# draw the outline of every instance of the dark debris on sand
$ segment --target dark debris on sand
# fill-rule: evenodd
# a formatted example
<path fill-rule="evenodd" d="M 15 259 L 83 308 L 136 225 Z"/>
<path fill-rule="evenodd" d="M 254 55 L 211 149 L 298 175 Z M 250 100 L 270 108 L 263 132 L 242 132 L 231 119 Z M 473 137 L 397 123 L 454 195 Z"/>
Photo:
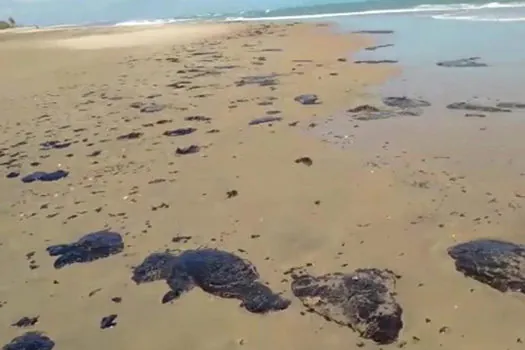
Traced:
<path fill-rule="evenodd" d="M 136 139 L 140 138 L 143 134 L 142 132 L 132 132 L 130 133 L 118 136 L 117 139 L 118 140 L 129 140 Z"/>
<path fill-rule="evenodd" d="M 213 118 L 205 116 L 197 115 L 195 116 L 190 116 L 183 118 L 187 121 L 194 121 L 205 122 L 209 123 L 212 119 Z"/>
<path fill-rule="evenodd" d="M 409 98 L 405 96 L 401 97 L 387 97 L 383 98 L 383 103 L 390 107 L 395 107 L 403 109 L 410 109 L 415 108 L 428 107 L 431 105 L 428 101 L 417 99 Z"/>
<path fill-rule="evenodd" d="M 466 102 L 457 102 L 447 105 L 448 110 L 449 109 L 456 110 L 463 110 L 481 112 L 489 113 L 504 112 L 512 112 L 511 109 L 491 106 L 486 106 L 478 104 Z"/>
<path fill-rule="evenodd" d="M 525 293 L 525 246 L 505 241 L 490 239 L 480 239 L 458 244 L 448 249 L 448 253 L 455 263 L 456 270 L 462 273 L 466 276 L 492 287 L 502 292 L 513 291 Z"/>
<path fill-rule="evenodd" d="M 437 66 L 452 68 L 471 68 L 484 67 L 488 67 L 487 63 L 480 62 L 481 57 L 468 57 L 470 58 L 456 59 L 458 60 L 441 61 L 436 63 Z"/>
<path fill-rule="evenodd" d="M 388 107 L 386 108 L 380 108 L 370 105 L 360 105 L 346 111 L 350 113 L 351 117 L 357 120 L 362 121 L 380 120 L 403 116 L 419 116 L 424 113 L 422 108 L 430 106 L 429 102 L 422 100 L 405 97 L 385 97 L 382 102 Z"/>
<path fill-rule="evenodd" d="M 351 117 L 352 116 L 355 120 L 362 121 L 382 120 L 387 119 L 403 116 L 416 116 L 420 115 L 421 111 L 417 110 L 403 110 L 399 111 L 391 110 L 379 110 L 375 111 L 369 110 L 364 110 L 357 113 L 352 113 Z"/>
<path fill-rule="evenodd" d="M 100 324 L 100 329 L 104 329 L 111 328 L 115 327 L 117 324 L 115 321 L 118 316 L 117 314 L 112 314 L 102 318 Z"/>
<path fill-rule="evenodd" d="M 48 246 L 47 251 L 50 256 L 59 256 L 53 266 L 57 269 L 75 263 L 82 263 L 89 262 L 116 254 L 120 253 L 124 249 L 124 245 L 121 234 L 105 230 L 91 233 L 85 235 L 75 242 L 67 244 L 63 244 Z"/>
<path fill-rule="evenodd" d="M 162 111 L 166 106 L 161 104 L 151 103 L 152 104 L 148 104 L 141 107 L 140 110 L 141 113 L 153 113 Z"/>
<path fill-rule="evenodd" d="M 64 142 L 53 140 L 55 141 L 49 141 L 43 142 L 40 144 L 41 150 L 61 149 L 69 147 L 71 144 L 71 142 L 64 141 Z"/>
<path fill-rule="evenodd" d="M 38 171 L 27 175 L 21 178 L 21 181 L 25 183 L 31 183 L 37 181 L 47 182 L 56 181 L 66 177 L 69 175 L 69 172 L 62 170 L 56 170 L 58 171 L 50 172 L 46 172 Z"/>
<path fill-rule="evenodd" d="M 249 122 L 249 125 L 257 125 L 270 123 L 278 121 L 282 121 L 282 117 L 270 116 L 267 116 L 263 117 L 254 119 Z"/>
<path fill-rule="evenodd" d="M 39 332 L 28 332 L 20 336 L 16 337 L 8 344 L 4 345 L 3 350 L 52 350 L 55 345 L 54 341 L 47 336 Z"/>
<path fill-rule="evenodd" d="M 28 317 L 26 316 L 21 318 L 16 322 L 14 323 L 10 326 L 22 328 L 33 326 L 39 321 L 39 316 L 32 317 Z"/>
<path fill-rule="evenodd" d="M 195 128 L 190 127 L 186 128 L 181 128 L 172 130 L 168 130 L 163 133 L 163 135 L 168 136 L 181 136 L 188 135 L 196 131 L 197 129 Z"/>
<path fill-rule="evenodd" d="M 366 51 L 373 51 L 377 50 L 381 48 L 393 47 L 395 45 L 393 44 L 381 44 L 383 45 L 378 45 L 365 48 Z"/>
<path fill-rule="evenodd" d="M 392 30 L 361 30 L 359 31 L 355 31 L 352 33 L 369 34 L 392 34 L 395 32 Z"/>
<path fill-rule="evenodd" d="M 198 153 L 200 151 L 201 147 L 197 145 L 192 145 L 185 147 L 181 147 L 177 148 L 175 153 L 178 155 L 186 155 Z"/>
<path fill-rule="evenodd" d="M 20 177 L 20 173 L 17 171 L 11 171 L 13 172 L 9 172 L 6 176 L 6 178 L 10 178 L 9 179 L 18 177 L 19 175 Z"/>
<path fill-rule="evenodd" d="M 373 112 L 379 112 L 380 110 L 376 107 L 369 105 L 360 105 L 356 107 L 348 110 L 347 111 L 347 112 L 352 113 Z"/>
<path fill-rule="evenodd" d="M 239 81 L 236 82 L 236 86 L 240 87 L 243 86 L 248 85 L 271 86 L 277 85 L 279 83 L 277 79 L 277 77 L 280 75 L 276 74 L 271 74 L 271 75 L 249 76 L 242 77 Z"/>
<path fill-rule="evenodd" d="M 525 109 L 525 103 L 515 102 L 501 102 L 497 104 L 496 107 L 500 108 L 509 109 Z"/>
<path fill-rule="evenodd" d="M 171 290 L 164 295 L 161 302 L 166 303 L 177 299 L 195 287 L 199 287 L 204 291 L 219 297 L 237 299 L 241 301 L 241 306 L 253 313 L 264 313 L 272 311 L 285 310 L 291 302 L 275 293 L 260 281 L 260 277 L 255 267 L 248 261 L 228 252 L 214 249 L 185 250 L 177 256 L 170 253 L 154 253 L 149 256 L 138 266 L 134 269 L 132 279 L 135 283 L 139 284 L 159 280 L 165 280 Z"/>
<path fill-rule="evenodd" d="M 304 95 L 299 95 L 294 98 L 295 101 L 300 103 L 304 105 L 308 105 L 319 104 L 319 98 L 317 95 L 313 94 L 302 94 Z"/>
<path fill-rule="evenodd" d="M 396 60 L 384 59 L 380 59 L 382 60 L 357 60 L 353 62 L 356 64 L 394 64 L 399 62 Z"/>
<path fill-rule="evenodd" d="M 295 163 L 299 164 L 303 164 L 307 166 L 309 166 L 313 165 L 313 162 L 311 158 L 309 157 L 301 157 L 297 159 L 296 158 Z"/>
<path fill-rule="evenodd" d="M 299 299 L 307 309 L 323 317 L 327 320 L 332 321 L 344 326 L 349 326 L 360 334 L 363 338 L 370 339 L 380 344 L 388 344 L 396 341 L 403 326 L 402 315 L 402 309 L 395 299 L 395 284 L 398 277 L 392 271 L 369 268 L 367 269 L 359 269 L 351 273 L 332 273 L 315 277 L 308 274 L 292 274 L 293 280 L 291 285 L 293 294 Z"/>
<path fill-rule="evenodd" d="M 191 236 L 180 235 L 173 237 L 171 241 L 174 243 L 180 243 L 178 242 L 186 243 L 192 239 L 193 237 Z"/>
<path fill-rule="evenodd" d="M 238 196 L 238 191 L 236 190 L 229 190 L 231 191 L 227 191 L 226 194 L 228 199 L 233 198 Z"/>

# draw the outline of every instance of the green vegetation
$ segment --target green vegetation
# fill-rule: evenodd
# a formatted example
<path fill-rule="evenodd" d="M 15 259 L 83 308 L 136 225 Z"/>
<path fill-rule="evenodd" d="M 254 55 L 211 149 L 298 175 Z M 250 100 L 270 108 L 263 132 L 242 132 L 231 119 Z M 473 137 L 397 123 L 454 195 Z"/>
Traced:
<path fill-rule="evenodd" d="M 0 21 L 0 30 L 11 28 L 17 27 L 16 26 L 16 21 L 11 17 L 10 17 L 6 20 L 8 21 Z"/>

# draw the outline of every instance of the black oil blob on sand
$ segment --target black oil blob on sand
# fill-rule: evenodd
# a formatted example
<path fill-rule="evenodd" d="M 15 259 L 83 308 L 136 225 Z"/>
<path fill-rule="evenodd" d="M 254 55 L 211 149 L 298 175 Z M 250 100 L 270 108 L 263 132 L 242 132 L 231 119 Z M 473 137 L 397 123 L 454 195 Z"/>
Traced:
<path fill-rule="evenodd" d="M 448 249 L 448 254 L 455 262 L 456 270 L 462 273 L 466 276 L 485 284 L 502 292 L 515 291 L 525 293 L 525 246 L 509 242 L 490 239 L 479 239 L 456 245 Z"/>
<path fill-rule="evenodd" d="M 371 269 L 359 269 L 350 274 L 332 273 L 315 277 L 308 274 L 303 274 L 295 277 L 291 285 L 293 294 L 302 301 L 303 305 L 309 310 L 320 315 L 326 319 L 351 328 L 358 332 L 363 338 L 370 339 L 380 344 L 388 344 L 397 340 L 399 333 L 403 326 L 401 307 L 394 298 L 394 290 L 397 277 L 392 271 L 369 268 Z"/>
<path fill-rule="evenodd" d="M 222 298 L 231 298 L 240 300 L 242 307 L 253 313 L 264 313 L 272 311 L 284 310 L 290 305 L 290 301 L 275 293 L 259 280 L 259 275 L 255 267 L 248 261 L 228 252 L 214 249 L 185 250 L 177 256 L 170 253 L 154 253 L 149 256 L 138 266 L 134 269 L 132 279 L 138 284 L 160 280 L 166 280 L 171 290 L 164 295 L 162 302 L 166 303 L 178 299 L 181 295 L 197 286 L 206 292 Z"/>
<path fill-rule="evenodd" d="M 24 334 L 15 338 L 8 344 L 4 345 L 3 350 L 52 350 L 55 345 L 54 341 L 45 335 L 39 332 L 28 332 Z"/>
<path fill-rule="evenodd" d="M 38 171 L 27 175 L 21 178 L 21 181 L 25 183 L 31 183 L 37 181 L 48 182 L 55 181 L 59 180 L 68 176 L 70 174 L 66 171 L 62 170 L 56 170 L 58 171 L 50 172 L 46 172 Z"/>
<path fill-rule="evenodd" d="M 120 253 L 124 247 L 123 239 L 119 233 L 107 231 L 99 231 L 92 233 L 86 234 L 77 241 L 72 243 L 66 244 L 53 245 L 48 247 L 47 250 L 50 256 L 59 256 L 53 266 L 58 269 L 70 264 L 90 262 L 99 259 L 108 257 L 108 256 Z"/>

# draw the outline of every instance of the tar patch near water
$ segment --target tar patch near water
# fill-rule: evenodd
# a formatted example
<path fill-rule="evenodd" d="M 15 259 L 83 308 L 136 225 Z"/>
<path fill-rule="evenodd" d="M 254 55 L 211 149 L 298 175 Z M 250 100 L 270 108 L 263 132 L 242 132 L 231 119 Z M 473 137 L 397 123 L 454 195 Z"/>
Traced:
<path fill-rule="evenodd" d="M 437 66 L 452 68 L 465 68 L 484 67 L 488 67 L 488 66 L 485 62 L 480 62 L 481 58 L 479 57 L 468 57 L 470 58 L 466 58 L 446 61 L 441 61 L 436 63 Z"/>
<path fill-rule="evenodd" d="M 446 106 L 447 109 L 472 111 L 489 113 L 504 112 L 511 112 L 511 110 L 506 108 L 502 108 L 498 107 L 481 105 L 468 102 L 456 102 L 450 104 Z"/>
<path fill-rule="evenodd" d="M 317 95 L 313 94 L 305 94 L 297 96 L 294 99 L 295 101 L 300 103 L 304 105 L 308 105 L 317 104 L 319 103 L 319 99 Z"/>
<path fill-rule="evenodd" d="M 395 107 L 403 109 L 419 108 L 424 107 L 429 107 L 431 104 L 427 101 L 419 99 L 414 99 L 406 97 L 387 97 L 383 99 L 383 103 L 390 107 Z"/>

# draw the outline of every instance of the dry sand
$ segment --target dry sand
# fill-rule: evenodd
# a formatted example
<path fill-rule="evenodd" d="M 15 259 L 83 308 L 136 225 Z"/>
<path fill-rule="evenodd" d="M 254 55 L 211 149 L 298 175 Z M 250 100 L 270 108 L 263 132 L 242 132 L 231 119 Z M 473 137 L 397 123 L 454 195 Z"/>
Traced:
<path fill-rule="evenodd" d="M 108 32 L 64 30 L 42 33 L 7 34 L 0 38 L 1 51 L 2 158 L 4 172 L 67 169 L 71 175 L 57 182 L 24 184 L 18 179 L 1 179 L 0 289 L 1 343 L 5 343 L 23 331 L 9 325 L 23 316 L 41 315 L 35 329 L 44 331 L 56 341 L 56 349 L 251 349 L 278 349 L 301 350 L 405 347 L 413 349 L 513 349 L 522 346 L 516 339 L 525 337 L 521 324 L 523 303 L 518 296 L 502 294 L 459 275 L 444 251 L 457 241 L 490 234 L 516 238 L 521 221 L 510 208 L 498 220 L 473 221 L 474 216 L 494 215 L 486 201 L 479 204 L 478 191 L 467 184 L 450 182 L 453 175 L 399 151 L 390 166 L 371 166 L 378 161 L 373 153 L 339 148 L 308 133 L 315 123 L 337 112 L 375 99 L 366 90 L 396 73 L 390 67 L 354 65 L 338 59 L 371 43 L 366 37 L 330 34 L 327 27 L 300 25 L 233 25 L 216 27 L 175 26 L 151 29 L 113 29 Z M 398 344 L 382 347 L 360 339 L 355 333 L 312 314 L 302 315 L 303 307 L 291 294 L 285 270 L 309 263 L 314 274 L 368 267 L 390 268 L 402 276 L 397 289 L 405 324 Z M 196 290 L 169 306 L 159 303 L 167 288 L 164 282 L 135 286 L 130 280 L 130 269 L 151 252 L 171 248 L 187 249 L 201 246 L 218 247 L 246 257 L 256 265 L 264 280 L 294 301 L 288 310 L 261 316 L 248 313 L 234 300 L 219 299 Z M 126 235 L 125 253 L 87 264 L 78 264 L 56 271 L 45 249 L 48 245 L 68 242 L 107 226 Z M 280 73 L 277 86 L 235 86 L 243 76 Z M 279 111 L 284 120 L 272 125 L 248 126 L 249 121 L 270 111 Z M 323 103 L 305 107 L 293 100 L 297 94 L 317 93 Z M 41 152 L 39 143 L 51 140 L 74 141 L 68 148 Z M 164 110 L 144 114 L 129 105 L 135 102 L 165 104 Z M 199 129 L 194 134 L 177 137 L 162 136 L 163 131 L 189 126 Z M 98 328 L 101 317 L 117 312 L 117 327 L 103 331 Z M 197 155 L 175 156 L 175 149 L 195 144 L 203 147 Z M 117 140 L 118 136 L 136 131 L 144 134 L 136 140 Z M 185 116 L 210 116 L 211 122 L 185 121 Z M 314 160 L 311 167 L 293 162 L 304 155 Z M 177 234 L 193 237 L 186 243 L 171 241 Z M 449 216 L 453 212 L 468 212 L 468 220 Z M 471 198 L 462 194 L 462 185 L 476 193 Z M 238 196 L 227 200 L 226 191 L 238 190 Z M 154 40 L 145 46 L 147 33 L 154 33 Z M 120 304 L 112 303 L 111 297 L 123 297 Z M 31 258 L 39 268 L 29 269 Z M 142 43 L 133 48 L 121 43 Z M 423 180 L 433 186 L 417 186 Z M 99 156 L 87 157 L 100 149 Z M 186 35 L 176 35 L 180 27 Z M 164 208 L 151 210 L 165 202 Z"/>

